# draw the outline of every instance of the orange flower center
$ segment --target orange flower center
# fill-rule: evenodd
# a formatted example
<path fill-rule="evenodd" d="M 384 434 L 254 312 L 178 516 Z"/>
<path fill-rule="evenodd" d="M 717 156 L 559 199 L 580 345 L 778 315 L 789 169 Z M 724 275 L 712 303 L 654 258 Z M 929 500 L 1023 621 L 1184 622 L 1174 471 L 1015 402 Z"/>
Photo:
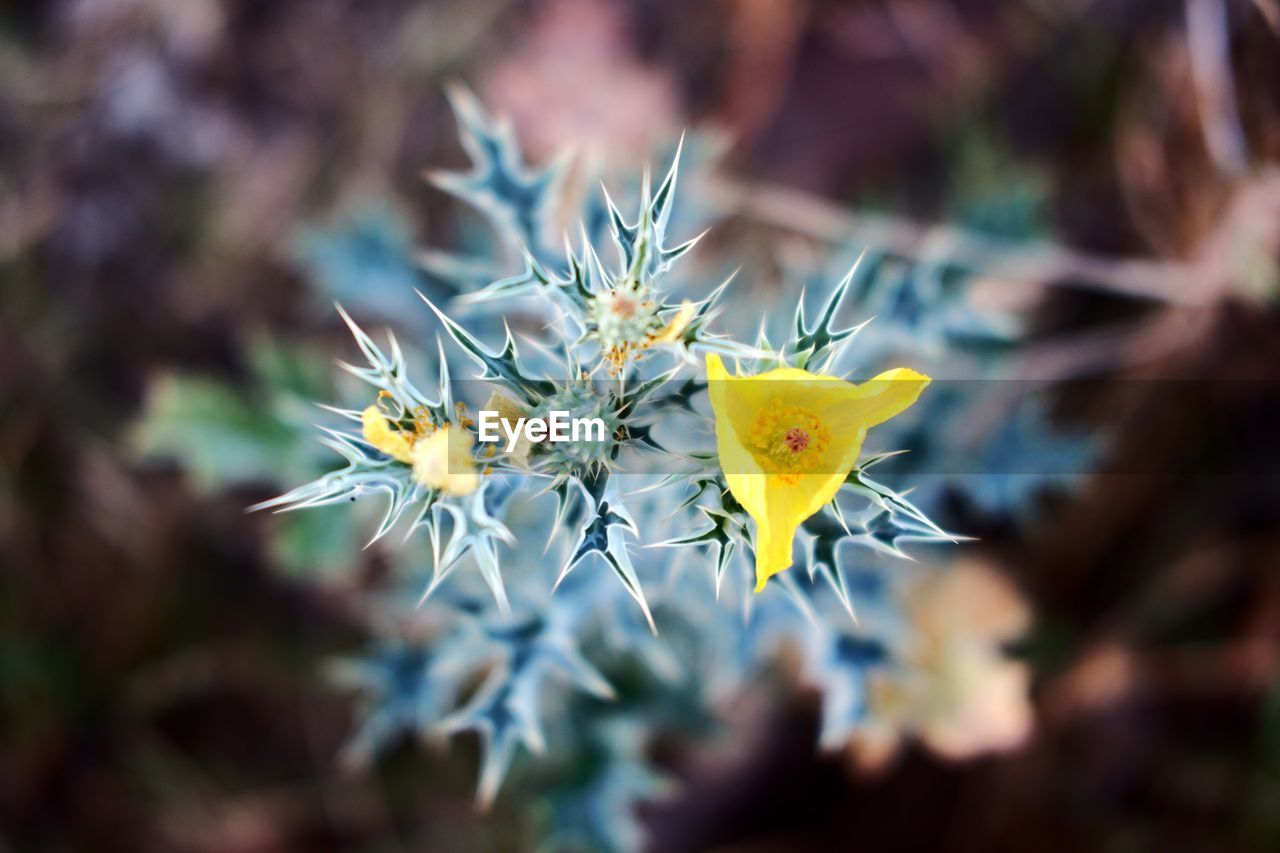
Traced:
<path fill-rule="evenodd" d="M 628 319 L 634 317 L 639 307 L 639 303 L 636 300 L 622 296 L 616 296 L 612 305 L 612 311 L 621 318 Z"/>
<path fill-rule="evenodd" d="M 811 471 L 820 463 L 830 443 L 830 434 L 820 417 L 807 408 L 785 404 L 775 397 L 762 410 L 751 427 L 749 441 L 751 453 L 766 474 L 778 476 L 785 483 L 796 483 L 801 474 Z"/>

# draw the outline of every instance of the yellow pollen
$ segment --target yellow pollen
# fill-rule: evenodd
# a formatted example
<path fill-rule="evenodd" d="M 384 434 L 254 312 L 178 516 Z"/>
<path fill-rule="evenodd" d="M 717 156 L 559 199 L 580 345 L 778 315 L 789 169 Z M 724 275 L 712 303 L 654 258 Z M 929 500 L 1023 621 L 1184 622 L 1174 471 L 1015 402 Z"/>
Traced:
<path fill-rule="evenodd" d="M 614 377 L 620 373 L 625 365 L 632 349 L 630 344 L 610 346 L 603 351 L 603 357 L 606 362 L 609 376 Z"/>
<path fill-rule="evenodd" d="M 783 482 L 792 483 L 798 481 L 800 475 L 813 470 L 822 460 L 830 443 L 830 433 L 821 419 L 809 409 L 784 404 L 774 397 L 757 417 L 750 430 L 749 443 L 752 455 L 766 473 L 779 476 Z"/>

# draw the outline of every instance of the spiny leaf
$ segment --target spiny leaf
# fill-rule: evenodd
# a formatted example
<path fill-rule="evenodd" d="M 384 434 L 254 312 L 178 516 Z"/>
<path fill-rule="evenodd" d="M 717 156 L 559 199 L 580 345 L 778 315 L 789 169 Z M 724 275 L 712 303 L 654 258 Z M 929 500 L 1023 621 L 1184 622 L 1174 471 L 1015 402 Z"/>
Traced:
<path fill-rule="evenodd" d="M 455 84 L 445 89 L 458 122 L 464 147 L 472 161 L 472 168 L 466 173 L 434 172 L 427 176 L 437 187 L 458 197 L 486 215 L 512 246 L 527 248 L 534 255 L 549 262 L 550 255 L 542 240 L 541 225 L 557 192 L 564 163 L 558 161 L 539 171 L 531 170 L 525 165 L 509 123 L 496 121 L 487 115 L 474 96 L 466 88 Z"/>
<path fill-rule="evenodd" d="M 336 309 L 352 333 L 369 366 L 360 367 L 343 362 L 338 363 L 346 371 L 375 387 L 388 392 L 405 411 L 411 411 L 420 406 L 424 407 L 436 417 L 438 422 L 449 416 L 442 409 L 439 401 L 433 400 L 416 388 L 408 378 L 404 357 L 397 340 L 393 334 L 387 333 L 392 356 L 387 356 L 355 322 L 339 304 Z"/>
<path fill-rule="evenodd" d="M 678 179 L 679 163 L 683 148 L 683 136 L 667 173 L 656 193 L 651 193 L 648 171 L 644 177 L 639 214 L 634 224 L 628 224 L 605 188 L 604 194 L 609 216 L 610 230 L 619 255 L 620 264 L 619 275 L 641 282 L 646 282 L 668 271 L 674 262 L 692 249 L 703 235 L 672 247 L 666 245 L 666 228 L 670 218 L 672 202 Z"/>
<path fill-rule="evenodd" d="M 525 374 L 520 364 L 515 340 L 507 328 L 503 350 L 495 356 L 477 339 L 445 314 L 423 295 L 419 294 L 444 325 L 451 338 L 485 369 L 484 379 L 501 383 L 514 392 L 527 404 L 534 404 L 555 392 L 554 384 L 547 380 L 533 379 Z"/>
<path fill-rule="evenodd" d="M 632 597 L 640 606 L 652 631 L 656 632 L 656 627 L 626 547 L 622 532 L 638 533 L 634 520 L 627 511 L 619 496 L 614 491 L 604 491 L 607 474 L 582 484 L 582 493 L 588 501 L 590 511 L 569 557 L 554 583 L 557 588 L 581 561 L 591 554 L 596 554 L 606 561 Z"/>
<path fill-rule="evenodd" d="M 839 329 L 834 328 L 834 319 L 861 266 L 861 257 L 838 284 L 825 304 L 814 326 L 810 329 L 805 318 L 803 294 L 796 305 L 794 337 L 784 351 L 795 366 L 803 368 L 833 354 L 835 347 L 853 336 L 865 326 L 865 322 L 861 325 Z"/>

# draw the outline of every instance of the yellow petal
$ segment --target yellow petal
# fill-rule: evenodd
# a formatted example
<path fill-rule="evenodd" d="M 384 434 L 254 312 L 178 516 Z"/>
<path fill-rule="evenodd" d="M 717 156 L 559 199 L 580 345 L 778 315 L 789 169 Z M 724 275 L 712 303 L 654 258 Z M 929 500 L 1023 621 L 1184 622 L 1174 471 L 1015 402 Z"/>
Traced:
<path fill-rule="evenodd" d="M 367 442 L 381 452 L 402 463 L 413 464 L 413 435 L 394 429 L 386 417 L 381 413 L 376 405 L 371 405 L 362 412 L 362 434 Z"/>
<path fill-rule="evenodd" d="M 836 418 L 855 420 L 865 428 L 870 428 L 891 419 L 913 405 L 930 381 L 930 377 L 908 368 L 896 368 L 880 374 L 862 384 L 842 383 L 849 389 L 833 413 Z"/>
<path fill-rule="evenodd" d="M 421 484 L 441 491 L 447 494 L 461 496 L 475 491 L 479 483 L 479 478 L 471 451 L 473 440 L 466 430 L 445 425 L 414 444 L 412 458 L 414 479 Z"/>
<path fill-rule="evenodd" d="M 718 451 L 721 467 L 732 494 L 754 519 L 765 514 L 765 474 L 740 438 L 728 413 L 731 406 L 736 408 L 742 405 L 741 397 L 730 393 L 730 387 L 734 382 L 727 372 L 719 356 L 713 353 L 706 356 L 709 396 L 715 418 Z"/>
<path fill-rule="evenodd" d="M 725 414 L 730 418 L 739 434 L 745 438 L 754 422 L 765 407 L 775 402 L 782 405 L 795 405 L 821 412 L 838 405 L 848 398 L 856 386 L 837 378 L 817 375 L 795 368 L 778 368 L 753 376 L 730 376 L 717 356 L 708 355 L 708 379 L 712 381 L 712 391 L 718 384 L 725 393 Z M 718 373 L 713 377 L 712 358 L 718 366 Z M 723 381 L 715 382 L 720 377 Z"/>

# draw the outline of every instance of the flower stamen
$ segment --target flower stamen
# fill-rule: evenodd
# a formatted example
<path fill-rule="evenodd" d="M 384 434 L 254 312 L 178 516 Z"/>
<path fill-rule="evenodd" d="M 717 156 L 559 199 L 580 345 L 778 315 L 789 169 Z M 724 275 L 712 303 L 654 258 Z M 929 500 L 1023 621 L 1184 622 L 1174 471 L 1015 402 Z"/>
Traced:
<path fill-rule="evenodd" d="M 830 443 L 830 433 L 822 419 L 810 409 L 784 404 L 779 398 L 773 398 L 765 405 L 750 429 L 750 447 L 753 457 L 766 473 L 779 476 L 784 482 L 793 483 L 798 481 L 800 475 L 812 471 L 822 460 Z"/>

